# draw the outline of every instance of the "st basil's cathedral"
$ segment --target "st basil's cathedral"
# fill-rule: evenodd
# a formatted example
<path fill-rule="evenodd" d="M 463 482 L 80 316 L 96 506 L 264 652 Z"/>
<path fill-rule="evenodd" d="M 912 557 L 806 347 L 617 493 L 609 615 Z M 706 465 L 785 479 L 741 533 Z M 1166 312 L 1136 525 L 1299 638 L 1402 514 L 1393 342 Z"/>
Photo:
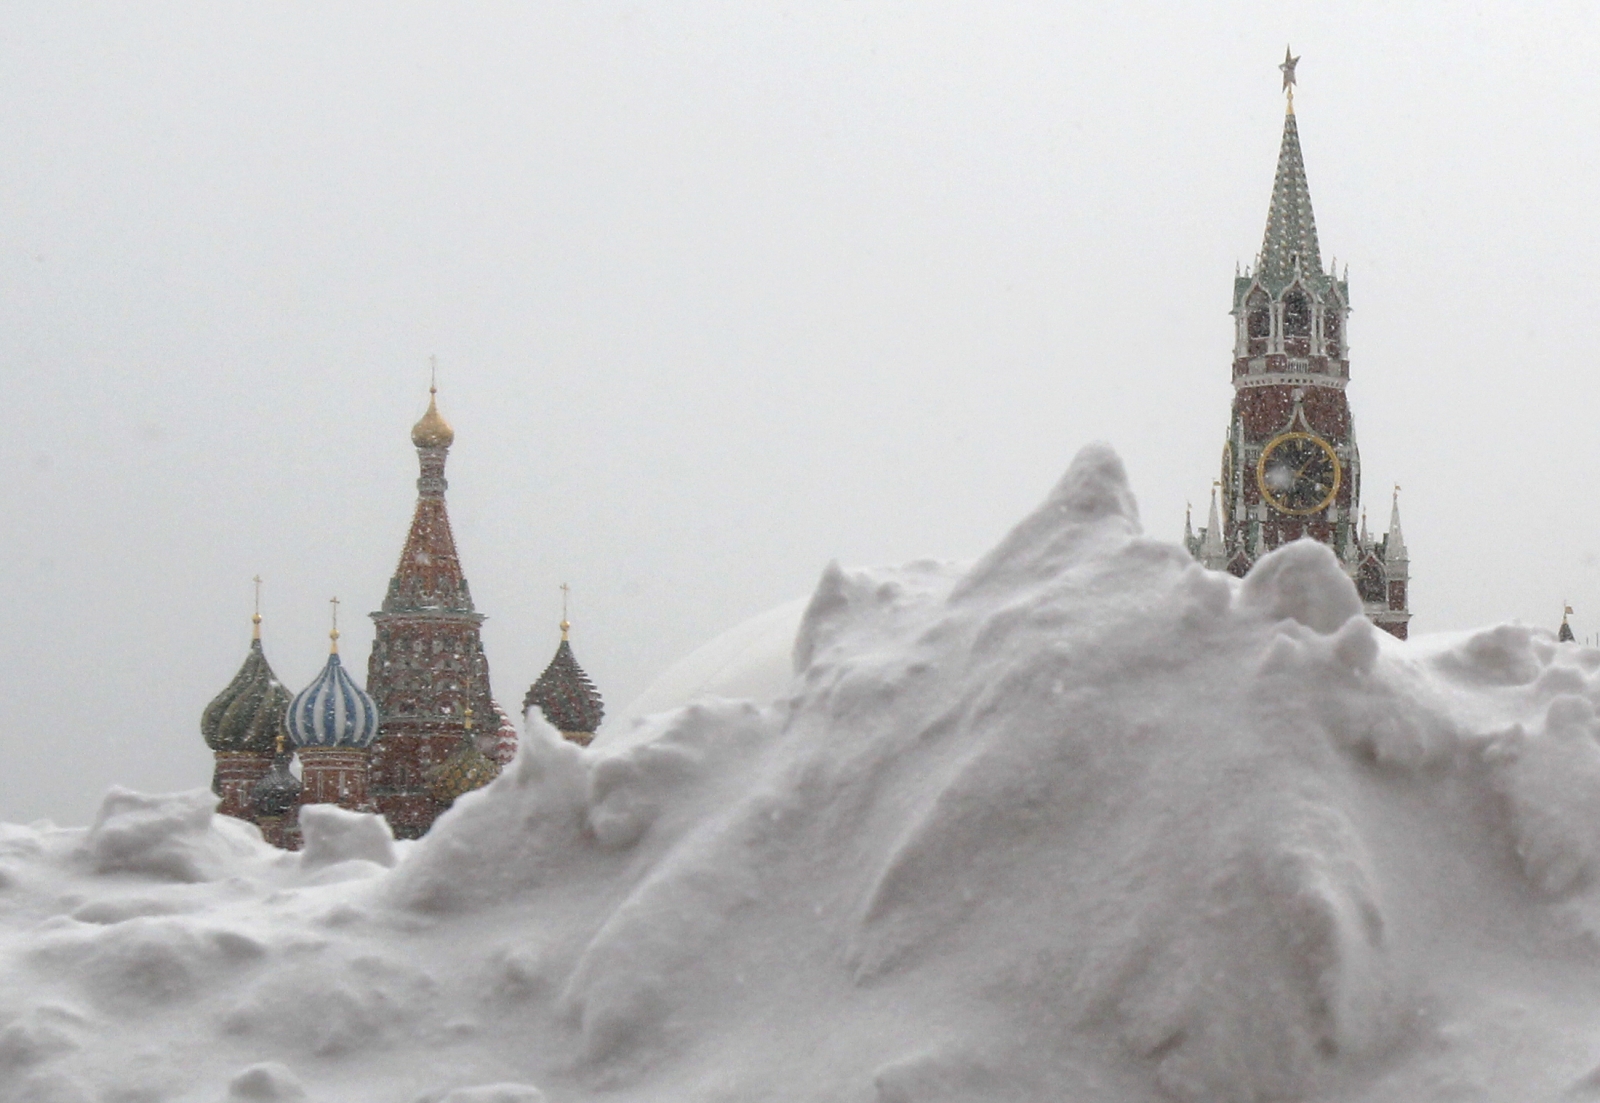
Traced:
<path fill-rule="evenodd" d="M 1411 615 L 1408 602 L 1409 558 L 1401 529 L 1397 487 L 1386 534 L 1371 535 L 1360 502 L 1361 462 L 1346 390 L 1350 377 L 1346 324 L 1350 308 L 1348 279 L 1323 267 L 1294 111 L 1295 59 L 1287 53 L 1281 68 L 1288 105 L 1262 248 L 1252 268 L 1235 277 L 1232 315 L 1235 321 L 1232 412 L 1206 526 L 1196 533 L 1186 519 L 1184 540 L 1190 553 L 1205 566 L 1243 577 L 1261 556 L 1285 543 L 1306 537 L 1330 546 L 1355 584 L 1368 617 L 1379 627 L 1405 640 Z"/>
<path fill-rule="evenodd" d="M 517 751 L 518 730 L 494 696 L 479 630 L 485 616 L 475 610 L 446 512 L 445 464 L 455 434 L 437 409 L 436 389 L 430 388 L 429 406 L 410 434 L 420 462 L 417 502 L 401 556 L 380 609 L 371 614 L 376 629 L 363 690 L 340 663 L 336 598 L 329 657 L 313 683 L 292 696 L 273 673 L 263 651 L 258 608 L 247 656 L 235 677 L 202 713 L 201 731 L 216 760 L 213 788 L 220 799 L 219 812 L 258 824 L 268 842 L 291 850 L 299 847 L 298 810 L 303 804 L 326 803 L 383 815 L 397 839 L 419 838 L 458 797 L 493 780 Z M 574 657 L 564 616 L 557 653 L 523 698 L 524 711 L 536 708 L 566 739 L 587 746 L 604 716 L 603 698 Z M 289 767 L 298 757 L 299 777 Z"/>

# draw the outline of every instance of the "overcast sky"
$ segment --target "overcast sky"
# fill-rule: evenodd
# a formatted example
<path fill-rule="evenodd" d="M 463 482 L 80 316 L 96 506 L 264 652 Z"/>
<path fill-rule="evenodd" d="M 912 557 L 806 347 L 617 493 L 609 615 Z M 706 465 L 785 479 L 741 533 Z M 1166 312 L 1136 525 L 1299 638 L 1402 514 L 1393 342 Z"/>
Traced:
<path fill-rule="evenodd" d="M 980 555 L 1037 502 L 1086 440 L 1109 439 L 1125 459 L 1151 535 L 1177 539 L 1188 499 L 1202 512 L 1228 421 L 1231 277 L 1260 244 L 1283 117 L 1277 66 L 1287 42 L 1302 56 L 1297 112 L 1324 256 L 1350 265 L 1353 406 L 1374 522 L 1399 481 L 1413 568 L 1414 631 L 1454 630 L 1516 617 L 1553 627 L 1567 598 L 1580 634 L 1600 632 L 1600 521 L 1596 501 L 1597 21 L 1593 5 L 1402 4 L 725 3 L 81 5 L 8 4 L 0 67 L 0 373 L 4 402 L 0 609 L 0 819 L 85 822 L 110 782 L 163 791 L 210 781 L 198 714 L 244 658 L 254 573 L 265 576 L 266 653 L 292 689 L 323 663 L 328 597 L 343 600 L 346 661 L 362 675 L 377 609 L 409 523 L 417 468 L 407 431 L 425 407 L 428 355 L 440 357 L 440 406 L 457 431 L 448 472 L 456 538 L 480 612 L 497 697 L 513 710 L 556 646 L 561 581 L 573 585 L 576 653 L 617 710 L 665 667 L 728 626 L 808 591 L 828 559 L 867 564 Z"/>

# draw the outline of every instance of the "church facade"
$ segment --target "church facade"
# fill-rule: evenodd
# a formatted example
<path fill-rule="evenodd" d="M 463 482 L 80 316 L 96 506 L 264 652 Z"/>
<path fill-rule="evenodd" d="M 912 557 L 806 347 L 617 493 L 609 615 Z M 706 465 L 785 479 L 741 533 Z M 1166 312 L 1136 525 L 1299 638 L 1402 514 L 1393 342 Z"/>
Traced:
<path fill-rule="evenodd" d="M 418 497 L 400 559 L 379 611 L 363 690 L 339 661 L 337 603 L 328 659 L 318 678 L 294 696 L 278 681 L 263 651 L 259 606 L 254 616 L 251 646 L 237 675 L 202 713 L 201 733 L 217 758 L 212 790 L 220 797 L 219 812 L 258 824 L 268 842 L 289 849 L 299 848 L 298 807 L 314 802 L 383 814 L 396 838 L 419 838 L 459 796 L 489 783 L 517 752 L 518 729 L 495 701 L 479 629 L 485 617 L 476 610 L 459 560 L 446 506 L 445 462 L 455 434 L 438 410 L 432 388 L 428 408 L 410 434 L 419 459 Z M 587 746 L 603 717 L 603 700 L 572 654 L 565 613 L 556 655 L 527 693 L 524 710 L 535 708 L 569 740 Z"/>
<path fill-rule="evenodd" d="M 1186 520 L 1185 542 L 1192 555 L 1206 566 L 1242 577 L 1262 555 L 1289 541 L 1308 537 L 1330 546 L 1354 582 L 1370 620 L 1396 637 L 1406 639 L 1409 621 L 1409 559 L 1401 529 L 1396 488 L 1386 533 L 1370 534 L 1361 505 L 1362 471 L 1356 432 L 1347 396 L 1351 370 L 1346 336 L 1350 302 L 1348 279 L 1323 266 L 1293 105 L 1294 58 L 1287 57 L 1282 67 L 1288 104 L 1262 248 L 1252 268 L 1235 277 L 1232 312 L 1235 334 L 1232 374 L 1234 400 L 1206 526 L 1195 532 Z"/>

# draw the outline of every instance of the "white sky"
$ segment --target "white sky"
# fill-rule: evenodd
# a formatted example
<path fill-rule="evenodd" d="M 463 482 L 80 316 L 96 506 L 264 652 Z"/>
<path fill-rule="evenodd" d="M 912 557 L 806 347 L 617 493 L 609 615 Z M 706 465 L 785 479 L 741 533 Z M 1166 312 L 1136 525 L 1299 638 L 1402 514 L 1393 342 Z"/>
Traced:
<path fill-rule="evenodd" d="M 6 401 L 0 599 L 0 819 L 85 821 L 110 782 L 164 790 L 209 782 L 197 717 L 245 655 L 253 573 L 264 574 L 267 656 L 293 689 L 323 662 L 328 597 L 343 599 L 346 661 L 364 675 L 370 627 L 408 524 L 417 469 L 407 430 L 425 406 L 428 354 L 441 357 L 441 407 L 458 432 L 449 467 L 451 510 L 501 702 L 514 710 L 555 647 L 561 581 L 574 586 L 575 649 L 615 709 L 673 660 L 735 622 L 807 591 L 829 558 L 860 564 L 980 554 L 1041 497 L 1085 440 L 1107 438 L 1124 455 L 1151 534 L 1177 538 L 1187 498 L 1202 512 L 1229 414 L 1231 276 L 1259 248 L 1282 121 L 1276 66 L 1288 41 L 1302 57 L 1297 108 L 1322 247 L 1350 267 L 1353 404 L 1374 523 L 1401 482 L 1418 632 L 1519 618 L 1553 626 L 1570 599 L 1579 633 L 1600 631 L 1595 360 L 1600 19 L 1591 5 L 726 3 L 69 5 L 9 4 L 0 57 L 0 376 Z"/>

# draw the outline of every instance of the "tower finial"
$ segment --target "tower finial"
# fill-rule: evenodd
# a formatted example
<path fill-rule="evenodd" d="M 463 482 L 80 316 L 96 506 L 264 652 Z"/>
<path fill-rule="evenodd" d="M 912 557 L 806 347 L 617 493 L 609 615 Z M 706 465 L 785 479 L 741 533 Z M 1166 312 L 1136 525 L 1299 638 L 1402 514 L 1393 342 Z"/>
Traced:
<path fill-rule="evenodd" d="M 413 426 L 411 435 L 414 446 L 418 448 L 449 448 L 453 442 L 453 430 L 438 411 L 436 402 L 437 386 L 437 357 L 430 355 L 430 395 L 429 406 L 421 419 Z"/>
<path fill-rule="evenodd" d="M 1300 58 L 1292 55 L 1290 48 L 1286 45 L 1285 61 L 1278 67 L 1283 75 L 1283 89 L 1286 94 L 1287 102 L 1286 113 L 1291 115 L 1295 112 L 1293 106 L 1294 88 L 1296 81 L 1295 68 Z"/>
<path fill-rule="evenodd" d="M 336 655 L 338 651 L 338 640 L 340 635 L 337 625 L 337 619 L 339 600 L 336 596 L 330 599 L 332 626 L 329 634 L 331 643 L 329 652 Z"/>
<path fill-rule="evenodd" d="M 563 611 L 560 626 L 562 640 L 567 640 L 571 625 L 568 618 L 568 603 L 570 592 L 569 584 L 562 583 L 560 587 L 563 594 Z"/>
<path fill-rule="evenodd" d="M 262 618 L 260 612 L 260 602 L 262 578 L 259 574 L 253 577 L 254 589 L 254 612 L 252 618 L 253 631 L 252 640 L 260 640 L 260 626 Z"/>

